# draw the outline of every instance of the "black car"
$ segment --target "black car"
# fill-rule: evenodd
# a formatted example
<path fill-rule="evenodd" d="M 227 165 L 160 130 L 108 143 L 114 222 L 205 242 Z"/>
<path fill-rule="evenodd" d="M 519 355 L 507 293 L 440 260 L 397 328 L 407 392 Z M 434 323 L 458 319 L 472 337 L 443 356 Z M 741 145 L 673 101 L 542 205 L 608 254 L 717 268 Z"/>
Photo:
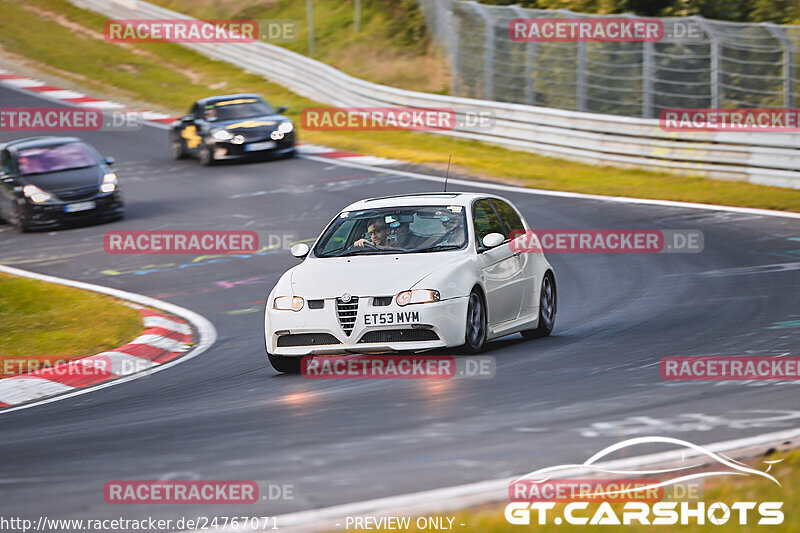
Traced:
<path fill-rule="evenodd" d="M 117 177 L 110 167 L 114 162 L 113 158 L 102 158 L 94 148 L 77 138 L 48 136 L 20 139 L 0 144 L 0 217 L 15 225 L 23 232 L 37 228 L 47 228 L 75 222 L 98 220 L 115 220 L 124 217 L 125 211 L 123 199 Z"/>
<path fill-rule="evenodd" d="M 173 155 L 177 160 L 192 156 L 197 157 L 203 165 L 207 166 L 221 160 L 263 156 L 292 157 L 295 152 L 295 138 L 294 125 L 291 120 L 282 114 L 287 108 L 273 109 L 264 99 L 255 94 L 236 94 L 204 98 L 195 102 L 187 115 L 173 123 L 171 133 Z"/>

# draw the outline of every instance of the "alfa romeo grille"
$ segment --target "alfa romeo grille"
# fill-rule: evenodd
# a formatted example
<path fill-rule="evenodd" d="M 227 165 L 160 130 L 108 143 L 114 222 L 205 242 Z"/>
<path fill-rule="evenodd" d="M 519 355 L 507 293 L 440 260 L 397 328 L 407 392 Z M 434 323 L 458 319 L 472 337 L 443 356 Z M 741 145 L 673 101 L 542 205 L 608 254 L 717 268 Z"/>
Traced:
<path fill-rule="evenodd" d="M 345 335 L 349 336 L 353 330 L 357 317 L 358 301 L 358 297 L 353 296 L 348 303 L 343 302 L 341 298 L 336 298 L 336 306 L 338 319 L 341 327 Z"/>

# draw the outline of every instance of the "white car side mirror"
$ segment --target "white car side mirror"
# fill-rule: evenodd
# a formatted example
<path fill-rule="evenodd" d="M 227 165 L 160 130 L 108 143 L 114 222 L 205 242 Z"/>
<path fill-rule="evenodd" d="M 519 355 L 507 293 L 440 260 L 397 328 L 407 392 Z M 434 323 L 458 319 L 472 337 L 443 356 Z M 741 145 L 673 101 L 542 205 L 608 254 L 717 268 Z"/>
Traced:
<path fill-rule="evenodd" d="M 483 244 L 485 248 L 493 248 L 498 246 L 504 242 L 506 238 L 502 234 L 498 233 L 490 233 L 483 237 Z"/>
<path fill-rule="evenodd" d="M 291 247 L 290 252 L 294 257 L 299 258 L 303 258 L 308 254 L 310 250 L 309 246 L 305 243 L 298 243 Z"/>

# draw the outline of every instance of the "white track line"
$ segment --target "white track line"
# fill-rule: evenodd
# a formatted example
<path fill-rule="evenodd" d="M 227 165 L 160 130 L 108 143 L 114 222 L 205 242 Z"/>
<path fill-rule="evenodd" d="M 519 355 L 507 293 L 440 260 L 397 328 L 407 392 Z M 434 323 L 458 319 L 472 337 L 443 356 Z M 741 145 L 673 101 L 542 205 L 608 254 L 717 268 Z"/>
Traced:
<path fill-rule="evenodd" d="M 649 205 L 705 210 L 722 211 L 765 216 L 800 219 L 800 213 L 787 212 L 763 209 L 728 206 L 674 201 L 600 195 L 530 188 L 526 187 L 483 182 L 453 178 L 448 178 L 448 186 L 453 184 L 495 190 L 536 195 L 592 200 L 632 204 Z M 303 154 L 298 157 L 322 163 L 344 166 L 381 173 L 391 172 L 393 174 L 417 179 L 444 183 L 445 177 L 395 169 L 390 169 L 347 161 L 343 161 L 339 158 L 329 158 Z"/>
<path fill-rule="evenodd" d="M 193 358 L 204 352 L 212 346 L 218 336 L 216 330 L 211 322 L 199 314 L 185 308 L 147 296 L 98 285 L 51 276 L 0 265 L 0 271 L 10 274 L 91 291 L 109 295 L 116 298 L 149 307 L 155 308 L 184 319 L 193 325 L 198 335 L 197 343 L 184 355 L 163 364 L 151 368 L 143 372 L 89 387 L 78 389 L 73 392 L 45 399 L 41 401 L 4 409 L 0 411 L 0 415 L 49 403 L 84 394 L 108 387 L 117 385 L 159 372 Z"/>

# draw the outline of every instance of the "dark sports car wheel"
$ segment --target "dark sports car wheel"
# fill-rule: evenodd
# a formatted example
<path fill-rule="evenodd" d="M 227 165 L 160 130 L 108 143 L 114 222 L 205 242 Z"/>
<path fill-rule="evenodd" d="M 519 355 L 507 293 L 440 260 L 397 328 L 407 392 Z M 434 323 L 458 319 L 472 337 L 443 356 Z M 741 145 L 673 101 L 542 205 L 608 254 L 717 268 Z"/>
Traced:
<path fill-rule="evenodd" d="M 29 225 L 25 219 L 20 207 L 16 204 L 14 204 L 12 209 L 13 211 L 13 225 L 22 233 L 27 233 L 30 229 Z"/>
<path fill-rule="evenodd" d="M 177 137 L 173 137 L 172 142 L 172 148 L 173 158 L 177 160 L 181 160 L 186 158 L 187 154 L 184 148 L 183 141 Z"/>
<path fill-rule="evenodd" d="M 198 154 L 201 165 L 205 166 L 209 166 L 213 165 L 215 161 L 212 148 L 205 143 L 201 143 L 199 150 L 199 154 Z"/>
<path fill-rule="evenodd" d="M 549 336 L 554 326 L 555 318 L 557 307 L 557 295 L 555 282 L 552 273 L 548 272 L 543 279 L 540 293 L 539 304 L 539 315 L 538 326 L 536 329 L 523 331 L 522 334 L 526 339 L 537 338 Z"/>

